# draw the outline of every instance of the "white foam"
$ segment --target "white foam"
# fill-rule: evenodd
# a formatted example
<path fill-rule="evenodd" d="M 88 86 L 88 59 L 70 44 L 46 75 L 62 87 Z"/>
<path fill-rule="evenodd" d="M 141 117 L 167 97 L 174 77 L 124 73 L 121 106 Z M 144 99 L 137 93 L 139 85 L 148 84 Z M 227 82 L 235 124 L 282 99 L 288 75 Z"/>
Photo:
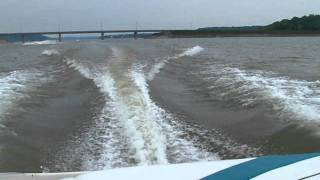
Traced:
<path fill-rule="evenodd" d="M 4 74 L 0 75 L 0 121 L 1 121 L 3 117 L 14 104 L 16 101 L 24 97 L 26 97 L 25 96 L 24 92 L 33 87 L 35 81 L 38 81 L 38 77 L 39 77 L 41 73 L 37 72 L 32 72 L 20 70 L 18 71 L 14 71 Z"/>
<path fill-rule="evenodd" d="M 150 121 L 155 123 L 153 126 L 157 127 L 166 137 L 165 140 L 167 141 L 160 144 L 163 146 L 167 146 L 167 152 L 168 156 L 174 156 L 174 162 L 183 162 L 203 160 L 215 160 L 219 158 L 215 155 L 204 150 L 194 147 L 193 142 L 187 140 L 182 138 L 183 130 L 178 124 L 180 124 L 183 122 L 177 123 L 174 117 L 163 109 L 159 107 L 154 103 L 150 97 L 149 92 L 148 85 L 145 78 L 143 72 L 142 74 L 141 68 L 137 68 L 132 72 L 131 76 L 136 85 L 140 90 L 144 97 L 143 99 L 149 112 Z"/>
<path fill-rule="evenodd" d="M 270 72 L 254 71 L 249 72 L 235 68 L 222 68 L 212 67 L 214 74 L 221 76 L 215 83 L 219 86 L 229 87 L 229 90 L 220 94 L 223 97 L 234 97 L 239 99 L 245 105 L 261 102 L 272 104 L 274 110 L 280 112 L 285 115 L 295 119 L 303 119 L 311 121 L 320 121 L 320 93 L 319 84 L 317 81 L 313 82 L 308 82 L 308 81 L 292 79 L 287 77 L 282 77 Z"/>
<path fill-rule="evenodd" d="M 94 77 L 95 76 L 92 76 L 89 69 L 83 66 L 82 65 L 82 64 L 75 60 L 70 59 L 66 58 L 65 60 L 64 58 L 64 62 L 68 64 L 71 67 L 78 71 L 85 77 L 89 79 L 95 80 Z"/>
<path fill-rule="evenodd" d="M 194 56 L 198 54 L 204 50 L 201 46 L 196 46 L 188 49 L 184 52 L 179 55 L 180 57 L 183 56 Z"/>
<path fill-rule="evenodd" d="M 145 127 L 146 128 L 142 131 L 146 131 L 145 134 L 148 138 L 151 143 L 152 148 L 155 154 L 152 156 L 156 156 L 158 160 L 157 164 L 161 164 L 166 163 L 168 162 L 166 152 L 166 140 L 165 136 L 161 133 L 161 129 L 160 128 L 156 122 L 156 109 L 154 109 L 153 103 L 149 96 L 149 90 L 148 90 L 146 81 L 144 76 L 141 72 L 140 70 L 133 70 L 130 75 L 132 80 L 139 89 L 141 91 L 137 92 L 140 96 L 138 101 L 142 100 L 143 101 L 143 105 L 138 108 L 142 108 L 139 113 L 140 117 L 139 116 L 140 120 L 144 118 L 145 121 L 140 121 L 141 125 L 138 126 L 140 126 L 144 125 Z"/>
<path fill-rule="evenodd" d="M 42 53 L 42 55 L 51 56 L 56 55 L 60 55 L 60 54 L 57 50 L 53 49 L 49 49 L 51 50 L 44 50 Z"/>
<path fill-rule="evenodd" d="M 174 59 L 178 59 L 185 56 L 194 56 L 198 54 L 204 50 L 203 48 L 199 46 L 195 46 L 195 47 L 190 48 L 186 50 L 182 53 L 171 57 L 166 57 L 161 60 L 153 65 L 153 66 L 149 72 L 147 76 L 147 79 L 150 81 L 154 79 L 155 75 L 159 73 L 161 69 L 165 66 L 167 62 Z"/>
<path fill-rule="evenodd" d="M 27 42 L 23 44 L 25 45 L 48 45 L 55 44 L 58 42 L 55 40 L 45 40 L 43 41 L 39 41 Z"/>
<path fill-rule="evenodd" d="M 96 148 L 94 147 L 88 150 L 91 151 L 99 151 L 102 146 L 103 152 L 98 159 L 89 155 L 85 160 L 83 164 L 83 169 L 96 170 L 107 169 L 119 167 L 125 167 L 129 166 L 127 157 L 122 154 L 127 151 L 127 137 L 123 133 L 123 129 L 118 119 L 118 115 L 114 109 L 114 104 L 108 96 L 107 92 L 103 91 L 103 84 L 100 82 L 96 82 L 100 88 L 101 92 L 105 95 L 105 101 L 106 103 L 99 115 L 96 121 L 96 126 L 89 131 L 89 136 L 87 140 L 93 140 L 94 138 L 94 143 L 91 144 L 91 146 L 99 146 Z M 87 143 L 85 148 L 90 148 Z M 96 137 L 99 133 L 100 137 Z"/>
<path fill-rule="evenodd" d="M 23 72 L 17 71 L 13 71 L 8 74 L 1 77 L 0 78 L 0 95 L 1 99 L 0 104 L 0 117 L 6 112 L 15 99 L 20 98 L 18 97 L 22 95 L 18 92 L 25 87 L 24 86 L 24 82 L 27 80 Z"/>

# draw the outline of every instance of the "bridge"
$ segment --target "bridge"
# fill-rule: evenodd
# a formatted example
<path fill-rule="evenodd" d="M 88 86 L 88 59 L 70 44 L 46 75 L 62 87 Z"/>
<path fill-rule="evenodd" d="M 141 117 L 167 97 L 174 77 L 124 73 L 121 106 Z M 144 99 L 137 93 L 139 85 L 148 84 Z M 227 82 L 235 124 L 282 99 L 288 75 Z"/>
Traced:
<path fill-rule="evenodd" d="M 100 34 L 101 41 L 102 40 L 104 40 L 105 34 L 116 33 L 133 33 L 133 37 L 136 39 L 138 35 L 138 33 L 151 33 L 164 32 L 173 31 L 171 30 L 95 30 L 91 31 L 57 31 L 39 32 L 28 32 L 10 33 L 0 33 L 0 36 L 20 36 L 22 42 L 25 42 L 25 37 L 29 35 L 57 35 L 60 42 L 62 41 L 62 35 L 73 34 Z"/>

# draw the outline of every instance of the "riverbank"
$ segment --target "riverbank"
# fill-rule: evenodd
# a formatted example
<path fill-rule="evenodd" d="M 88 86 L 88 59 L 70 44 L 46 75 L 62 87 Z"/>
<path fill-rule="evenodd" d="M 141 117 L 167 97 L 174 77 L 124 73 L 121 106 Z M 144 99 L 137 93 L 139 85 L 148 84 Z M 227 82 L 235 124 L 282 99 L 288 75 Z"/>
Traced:
<path fill-rule="evenodd" d="M 153 34 L 152 37 L 155 38 L 208 38 L 213 37 L 211 38 L 218 37 L 299 37 L 320 36 L 320 31 L 274 31 L 270 32 L 266 31 L 227 31 L 223 32 L 219 31 L 206 31 L 196 30 L 182 31 L 176 30 L 178 31 L 170 31 L 158 33 Z"/>

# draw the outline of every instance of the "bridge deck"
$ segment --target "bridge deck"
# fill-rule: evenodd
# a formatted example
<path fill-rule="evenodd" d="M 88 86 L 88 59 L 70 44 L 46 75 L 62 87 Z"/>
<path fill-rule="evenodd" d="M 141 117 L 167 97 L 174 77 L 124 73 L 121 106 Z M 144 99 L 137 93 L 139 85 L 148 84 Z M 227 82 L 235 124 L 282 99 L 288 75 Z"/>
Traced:
<path fill-rule="evenodd" d="M 0 36 L 17 35 L 45 35 L 62 34 L 93 34 L 110 33 L 135 33 L 133 32 L 142 33 L 146 33 L 159 32 L 172 31 L 170 30 L 151 30 L 147 29 L 149 30 L 100 30 L 82 31 L 55 31 L 37 32 L 23 32 L 5 33 L 0 33 Z"/>

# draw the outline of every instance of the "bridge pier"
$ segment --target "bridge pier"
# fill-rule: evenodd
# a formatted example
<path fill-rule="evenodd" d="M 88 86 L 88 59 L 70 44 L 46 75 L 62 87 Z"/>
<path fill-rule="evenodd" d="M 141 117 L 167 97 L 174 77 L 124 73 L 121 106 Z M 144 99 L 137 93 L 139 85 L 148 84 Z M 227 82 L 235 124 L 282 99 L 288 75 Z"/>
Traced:
<path fill-rule="evenodd" d="M 62 40 L 62 34 L 60 32 L 58 35 L 58 41 L 61 42 Z"/>
<path fill-rule="evenodd" d="M 137 39 L 138 37 L 138 32 L 136 30 L 134 33 L 134 39 Z"/>
<path fill-rule="evenodd" d="M 25 34 L 21 34 L 21 42 L 24 43 L 25 43 Z"/>
<path fill-rule="evenodd" d="M 104 32 L 102 32 L 101 35 L 101 40 L 104 40 L 105 36 L 104 38 Z"/>

